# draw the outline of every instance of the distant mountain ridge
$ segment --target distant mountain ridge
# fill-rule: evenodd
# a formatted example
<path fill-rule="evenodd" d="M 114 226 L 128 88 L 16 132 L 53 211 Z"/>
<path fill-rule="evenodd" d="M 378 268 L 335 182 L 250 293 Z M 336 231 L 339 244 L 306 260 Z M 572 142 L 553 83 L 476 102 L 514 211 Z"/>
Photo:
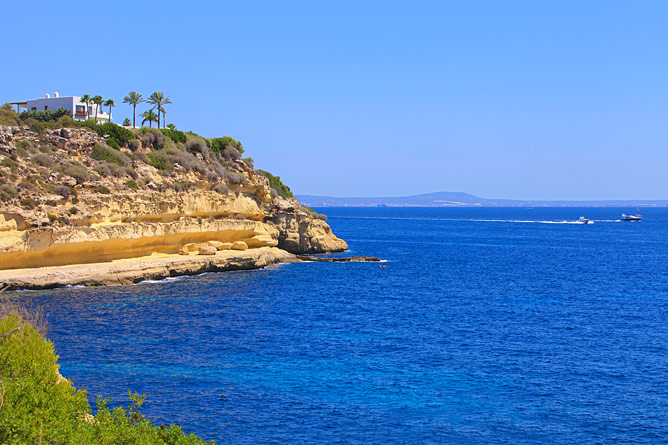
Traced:
<path fill-rule="evenodd" d="M 380 206 L 397 207 L 458 207 L 469 206 L 492 207 L 513 207 L 540 206 L 571 207 L 583 206 L 602 207 L 606 206 L 623 207 L 655 207 L 668 205 L 668 200 L 604 200 L 582 201 L 569 201 L 565 200 L 553 201 L 494 199 L 482 198 L 471 194 L 460 192 L 436 192 L 432 193 L 422 194 L 400 197 L 340 197 L 309 195 L 296 195 L 299 202 L 307 206 L 316 207 L 376 207 Z"/>

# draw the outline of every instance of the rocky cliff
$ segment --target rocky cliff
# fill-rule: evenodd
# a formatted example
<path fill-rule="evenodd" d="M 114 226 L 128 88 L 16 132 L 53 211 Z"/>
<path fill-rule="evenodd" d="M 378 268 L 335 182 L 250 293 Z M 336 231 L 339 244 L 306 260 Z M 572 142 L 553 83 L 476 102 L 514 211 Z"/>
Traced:
<path fill-rule="evenodd" d="M 216 146 L 209 140 L 188 133 L 175 141 L 154 129 L 138 131 L 112 149 L 108 135 L 83 128 L 46 129 L 42 135 L 25 127 L 0 126 L 0 270 L 101 262 L 159 254 L 195 255 L 217 250 L 274 247 L 293 253 L 321 253 L 346 250 L 346 243 L 335 236 L 323 218 L 303 207 L 294 198 L 280 195 L 271 188 L 267 178 L 254 169 L 250 160 L 241 160 L 237 148 Z"/>

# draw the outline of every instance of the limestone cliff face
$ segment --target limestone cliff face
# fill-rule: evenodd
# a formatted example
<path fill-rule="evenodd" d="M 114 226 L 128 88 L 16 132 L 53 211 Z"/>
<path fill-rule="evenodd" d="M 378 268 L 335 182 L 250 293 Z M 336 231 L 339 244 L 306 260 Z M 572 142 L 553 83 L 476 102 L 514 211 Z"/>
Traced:
<path fill-rule="evenodd" d="M 348 248 L 347 244 L 333 234 L 328 224 L 324 221 L 300 210 L 300 206 L 296 199 L 285 199 L 277 198 L 268 219 L 274 223 L 278 230 L 278 247 L 293 253 L 316 253 L 342 251 Z"/>
<path fill-rule="evenodd" d="M 100 262 L 165 253 L 179 253 L 185 245 L 210 242 L 229 243 L 241 241 L 250 248 L 277 247 L 293 253 L 323 253 L 348 249 L 346 243 L 333 235 L 326 222 L 301 208 L 295 199 L 284 199 L 272 193 L 267 179 L 255 171 L 248 163 L 235 159 L 225 162 L 226 174 L 237 180 L 213 179 L 204 171 L 187 170 L 176 163 L 168 174 L 145 162 L 150 150 L 132 152 L 122 149 L 130 160 L 122 167 L 133 174 L 132 179 L 122 173 L 106 174 L 99 161 L 91 158 L 91 147 L 104 144 L 104 138 L 82 129 L 47 130 L 47 135 L 39 135 L 24 128 L 0 126 L 0 173 L 5 184 L 0 186 L 0 269 L 9 269 Z M 206 166 L 205 157 L 198 155 L 191 157 Z M 73 172 L 74 168 L 84 169 L 85 174 Z"/>

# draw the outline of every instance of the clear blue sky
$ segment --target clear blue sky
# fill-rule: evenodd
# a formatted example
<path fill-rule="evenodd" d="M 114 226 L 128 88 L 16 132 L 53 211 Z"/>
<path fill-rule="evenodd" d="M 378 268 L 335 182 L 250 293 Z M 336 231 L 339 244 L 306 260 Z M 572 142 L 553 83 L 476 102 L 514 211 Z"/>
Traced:
<path fill-rule="evenodd" d="M 162 90 L 172 98 L 166 121 L 208 137 L 229 135 L 241 140 L 258 167 L 280 175 L 296 193 L 342 196 L 392 196 L 438 191 L 464 191 L 491 198 L 544 199 L 668 198 L 668 1 L 413 1 L 249 2 L 66 2 L 16 1 L 3 5 L 2 69 L 0 73 L 0 102 L 34 98 L 57 90 L 63 95 L 99 94 L 116 100 L 115 122 L 131 116 L 131 108 L 120 102 L 130 89 L 147 95 Z"/>

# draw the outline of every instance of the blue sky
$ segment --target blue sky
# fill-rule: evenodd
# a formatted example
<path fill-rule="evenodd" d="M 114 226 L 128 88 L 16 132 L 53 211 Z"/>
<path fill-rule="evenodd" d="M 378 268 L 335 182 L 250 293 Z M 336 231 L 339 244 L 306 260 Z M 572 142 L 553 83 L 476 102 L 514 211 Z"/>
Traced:
<path fill-rule="evenodd" d="M 462 191 L 492 198 L 543 199 L 656 199 L 668 197 L 668 3 L 656 1 L 358 1 L 215 2 L 12 2 L 3 6 L 3 68 L 0 72 L 0 102 L 40 97 L 57 90 L 63 95 L 99 94 L 116 100 L 115 122 L 131 116 L 131 108 L 121 103 L 128 91 L 164 91 L 172 100 L 166 121 L 208 137 L 226 135 L 240 139 L 257 166 L 281 176 L 296 193 L 342 196 L 393 196 L 438 191 Z"/>

